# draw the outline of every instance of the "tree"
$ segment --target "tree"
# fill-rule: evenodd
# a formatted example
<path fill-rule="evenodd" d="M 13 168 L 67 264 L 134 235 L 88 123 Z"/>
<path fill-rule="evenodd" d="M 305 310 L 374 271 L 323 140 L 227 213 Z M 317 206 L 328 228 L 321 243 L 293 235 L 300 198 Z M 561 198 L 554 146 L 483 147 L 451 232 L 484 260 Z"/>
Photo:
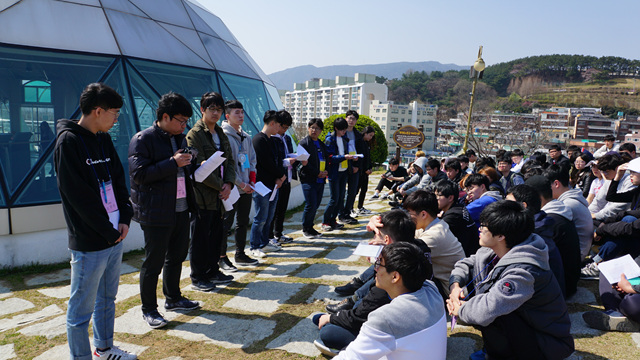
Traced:
<path fill-rule="evenodd" d="M 384 133 L 380 128 L 377 123 L 367 116 L 363 115 L 360 115 L 356 124 L 355 129 L 361 132 L 364 127 L 371 126 L 374 128 L 375 132 L 370 154 L 372 163 L 378 165 L 386 161 L 388 154 L 388 145 Z M 344 118 L 346 114 L 344 113 L 330 116 L 330 117 L 324 120 L 324 129 L 319 138 L 324 141 L 328 133 L 334 131 L 333 123 L 336 119 L 341 117 Z"/>

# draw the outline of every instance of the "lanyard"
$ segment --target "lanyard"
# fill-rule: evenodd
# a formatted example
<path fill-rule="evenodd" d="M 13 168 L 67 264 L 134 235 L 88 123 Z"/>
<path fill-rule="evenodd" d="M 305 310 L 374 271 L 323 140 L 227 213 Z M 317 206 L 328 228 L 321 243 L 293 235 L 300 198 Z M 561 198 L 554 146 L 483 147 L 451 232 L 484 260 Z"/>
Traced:
<path fill-rule="evenodd" d="M 494 260 L 498 257 L 495 254 L 494 256 L 488 264 L 474 277 L 472 279 L 465 287 L 467 287 L 473 283 L 475 279 L 483 273 L 489 266 L 493 264 Z M 467 295 L 462 301 L 466 301 L 477 288 L 477 287 L 485 281 L 488 277 L 490 272 L 489 272 Z M 457 322 L 457 320 L 458 316 L 454 315 L 452 315 L 451 324 L 451 331 L 453 331 Z"/>
<path fill-rule="evenodd" d="M 81 135 L 79 135 L 84 147 L 91 167 L 98 182 L 98 185 L 102 188 L 105 202 L 107 201 L 107 194 L 106 189 L 105 182 L 100 179 L 97 173 L 93 164 L 93 161 L 83 138 Z M 107 171 L 109 177 L 109 181 L 111 181 L 111 176 L 110 172 L 109 167 L 106 163 L 106 157 L 104 153 L 103 143 L 100 143 L 103 157 L 103 162 Z"/>

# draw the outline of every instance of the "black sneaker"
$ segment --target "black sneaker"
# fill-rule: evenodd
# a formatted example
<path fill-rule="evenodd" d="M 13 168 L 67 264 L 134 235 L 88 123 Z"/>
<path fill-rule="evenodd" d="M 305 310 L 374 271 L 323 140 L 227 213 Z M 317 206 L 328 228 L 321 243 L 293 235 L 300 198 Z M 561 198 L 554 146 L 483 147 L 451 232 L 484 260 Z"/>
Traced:
<path fill-rule="evenodd" d="M 259 260 L 251 258 L 244 253 L 240 253 L 242 254 L 236 254 L 234 259 L 236 264 L 239 266 L 255 266 L 259 264 Z"/>
<path fill-rule="evenodd" d="M 303 237 L 305 237 L 307 239 L 315 239 L 316 237 L 317 236 L 310 231 L 305 229 L 304 231 L 303 229 Z"/>
<path fill-rule="evenodd" d="M 333 230 L 340 229 L 344 228 L 344 224 L 338 223 L 334 223 L 336 224 L 332 224 L 331 226 Z"/>
<path fill-rule="evenodd" d="M 225 271 L 230 272 L 236 272 L 238 269 L 231 263 L 230 259 L 226 256 L 222 258 L 221 258 L 218 263 L 219 264 L 219 268 Z"/>
<path fill-rule="evenodd" d="M 176 302 L 165 302 L 164 306 L 167 311 L 171 311 L 184 310 L 188 311 L 197 309 L 201 307 L 201 303 L 198 301 L 192 301 L 188 299 L 184 298 L 182 298 L 182 299 Z"/>
<path fill-rule="evenodd" d="M 322 237 L 322 233 L 319 232 L 313 228 L 310 228 L 308 231 L 312 234 L 316 236 L 317 237 Z"/>
<path fill-rule="evenodd" d="M 227 284 L 233 281 L 234 277 L 231 275 L 226 275 L 220 272 L 219 271 L 216 275 L 209 279 L 211 283 L 218 285 L 219 284 Z"/>
<path fill-rule="evenodd" d="M 360 287 L 365 284 L 358 278 L 353 278 L 348 284 L 341 286 L 336 287 L 334 290 L 338 295 L 345 296 L 350 296 L 354 294 L 356 290 L 360 288 Z"/>
<path fill-rule="evenodd" d="M 348 297 L 344 299 L 340 302 L 341 303 L 327 305 L 326 308 L 327 312 L 331 314 L 335 314 L 343 310 L 349 310 L 353 308 L 355 304 L 354 299 L 353 301 L 352 297 Z"/>
<path fill-rule="evenodd" d="M 191 288 L 194 290 L 199 291 L 208 292 L 215 289 L 216 285 L 209 281 L 197 281 L 192 280 L 192 283 Z"/>
<path fill-rule="evenodd" d="M 154 310 L 147 313 L 143 313 L 142 317 L 146 321 L 149 326 L 150 327 L 154 329 L 160 328 L 166 326 L 168 322 L 167 321 L 157 310 Z"/>
<path fill-rule="evenodd" d="M 338 219 L 344 224 L 348 224 L 352 225 L 354 224 L 358 224 L 358 221 L 352 217 L 350 216 L 344 216 Z"/>
<path fill-rule="evenodd" d="M 281 244 L 287 243 L 291 243 L 293 240 L 293 238 L 283 235 L 282 235 L 278 238 L 278 242 Z"/>

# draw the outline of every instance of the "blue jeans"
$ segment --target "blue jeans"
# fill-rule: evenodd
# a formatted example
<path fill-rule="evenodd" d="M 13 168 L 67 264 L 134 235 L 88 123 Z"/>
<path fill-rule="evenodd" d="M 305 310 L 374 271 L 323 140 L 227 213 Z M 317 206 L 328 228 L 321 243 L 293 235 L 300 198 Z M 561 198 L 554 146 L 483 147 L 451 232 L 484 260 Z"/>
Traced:
<path fill-rule="evenodd" d="M 324 190 L 324 183 L 313 182 L 315 183 L 303 183 L 301 184 L 305 200 L 305 206 L 303 212 L 303 230 L 313 228 L 315 216 L 322 199 Z"/>
<path fill-rule="evenodd" d="M 347 178 L 348 184 L 347 197 L 345 205 L 341 212 L 342 216 L 346 217 L 350 217 L 351 211 L 352 211 L 359 188 L 360 173 L 363 169 L 358 169 L 358 172 L 354 174 L 352 173 L 348 174 Z M 349 168 L 346 172 L 350 172 Z"/>
<path fill-rule="evenodd" d="M 271 194 L 270 193 L 265 196 L 261 196 L 258 192 L 253 192 L 253 199 L 255 211 L 255 217 L 251 228 L 250 241 L 250 249 L 252 250 L 261 248 L 267 245 L 269 241 L 269 225 L 272 221 L 274 216 L 277 203 L 278 194 L 273 201 L 269 201 Z"/>
<path fill-rule="evenodd" d="M 331 348 L 341 350 L 347 347 L 350 343 L 354 341 L 358 334 L 354 334 L 350 331 L 340 326 L 329 323 L 322 327 L 319 334 L 322 341 L 325 345 Z"/>
<path fill-rule="evenodd" d="M 617 239 L 608 239 L 600 248 L 597 256 L 603 261 L 609 260 L 626 254 L 630 254 L 634 258 L 640 254 L 640 242 L 635 239 L 615 238 Z M 638 219 L 629 215 L 628 215 L 621 219 L 621 222 L 632 223 Z"/>
<path fill-rule="evenodd" d="M 344 200 L 346 188 L 347 176 L 347 171 L 338 172 L 334 179 L 329 179 L 330 195 L 330 200 L 325 210 L 323 224 L 333 225 L 336 224 L 336 218 L 341 211 L 344 205 Z"/>
<path fill-rule="evenodd" d="M 99 348 L 107 348 L 113 346 L 113 340 L 115 313 L 115 300 L 118 288 L 123 249 L 122 242 L 109 248 L 98 251 L 87 252 L 71 250 L 71 289 L 66 321 L 68 341 L 71 359 L 93 359 L 89 340 L 88 329 L 89 321 L 93 316 L 93 327 L 94 347 Z"/>

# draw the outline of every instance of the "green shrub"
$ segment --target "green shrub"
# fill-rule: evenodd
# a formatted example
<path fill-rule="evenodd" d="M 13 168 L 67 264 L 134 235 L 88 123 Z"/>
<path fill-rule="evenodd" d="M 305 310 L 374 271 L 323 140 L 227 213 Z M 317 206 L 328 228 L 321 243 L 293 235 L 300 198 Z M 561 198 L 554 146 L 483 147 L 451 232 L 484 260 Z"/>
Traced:
<path fill-rule="evenodd" d="M 375 165 L 379 165 L 386 161 L 388 154 L 388 145 L 384 133 L 376 123 L 370 118 L 364 115 L 360 115 L 356 124 L 355 129 L 361 132 L 364 127 L 371 126 L 376 130 L 371 149 L 371 162 Z M 345 117 L 345 113 L 334 115 L 324 120 L 324 129 L 319 138 L 324 141 L 327 134 L 334 131 L 333 122 L 340 117 Z"/>

